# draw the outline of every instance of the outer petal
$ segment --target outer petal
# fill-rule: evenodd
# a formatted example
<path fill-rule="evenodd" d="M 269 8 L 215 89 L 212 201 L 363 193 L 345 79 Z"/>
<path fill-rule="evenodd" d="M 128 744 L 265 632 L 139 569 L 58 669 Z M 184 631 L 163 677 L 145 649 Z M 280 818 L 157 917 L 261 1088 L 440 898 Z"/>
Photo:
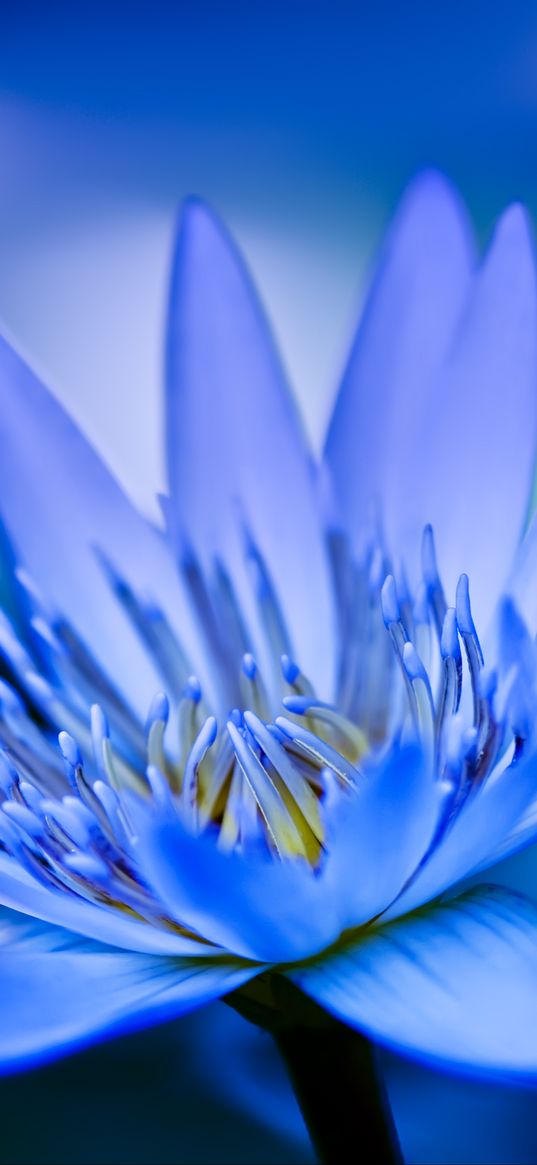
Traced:
<path fill-rule="evenodd" d="M 380 417 L 375 402 L 362 403 L 355 421 L 351 400 L 364 394 L 362 378 L 350 379 L 329 435 L 327 453 L 348 518 L 355 528 L 357 509 L 376 490 L 382 503 L 390 549 L 412 561 L 412 547 L 418 547 L 423 526 L 429 520 L 435 527 L 442 572 L 451 593 L 462 570 L 470 575 L 479 628 L 484 629 L 507 575 L 525 520 L 534 463 L 537 410 L 537 297 L 533 246 L 526 217 L 520 207 L 513 207 L 503 215 L 478 275 L 470 283 L 463 249 L 464 226 L 456 228 L 453 207 L 449 218 L 444 197 L 436 225 L 459 258 L 458 265 L 446 267 L 446 254 L 438 243 L 433 250 L 423 207 L 425 245 L 430 247 L 437 278 L 428 283 L 429 308 L 416 301 L 416 316 L 407 324 L 406 298 L 415 303 L 408 276 L 389 286 L 396 324 L 415 339 L 409 358 L 391 392 L 379 396 Z M 347 500 L 353 463 L 359 468 L 354 436 L 359 421 L 368 440 L 367 408 L 374 414 L 373 458 L 382 446 L 379 475 L 366 473 L 364 490 Z M 443 347 L 435 337 L 437 364 L 430 356 L 427 336 L 430 310 L 446 320 Z M 384 345 L 391 352 L 389 319 L 384 320 Z M 375 348 L 378 363 L 383 359 L 378 345 L 382 334 L 379 326 Z M 424 344 L 425 362 L 419 356 L 419 336 Z M 415 261 L 420 269 L 420 249 L 414 246 Z M 377 432 L 384 425 L 386 447 Z M 465 278 L 468 292 L 461 315 Z M 348 466 L 345 478 L 340 464 Z"/>
<path fill-rule="evenodd" d="M 533 634 L 537 634 L 537 514 L 535 514 L 530 524 L 526 534 L 518 549 L 513 565 L 511 575 L 506 588 L 509 594 L 514 598 L 519 609 Z"/>
<path fill-rule="evenodd" d="M 138 590 L 148 592 L 162 602 L 173 620 L 185 609 L 172 561 L 162 537 L 137 513 L 80 431 L 22 359 L 4 339 L 0 338 L 0 512 L 19 556 L 46 596 L 73 625 L 107 672 L 144 716 L 151 698 L 160 683 L 107 582 L 94 548 L 99 547 Z"/>
<path fill-rule="evenodd" d="M 0 924 L 0 1071 L 12 1070 L 52 1058 L 96 1039 L 177 1016 L 236 988 L 252 976 L 252 968 L 235 962 L 205 963 L 122 952 L 83 940 L 65 930 L 50 928 L 6 912 Z"/>
<path fill-rule="evenodd" d="M 294 647 L 303 668 L 319 681 L 324 692 L 330 687 L 333 663 L 332 614 L 328 569 L 316 511 L 314 473 L 294 407 L 258 300 L 240 256 L 216 219 L 204 205 L 195 201 L 186 204 L 180 225 L 171 281 L 166 360 L 168 468 L 173 519 L 179 541 L 184 535 L 208 567 L 217 550 L 232 564 L 243 602 L 252 610 L 251 580 L 246 577 L 241 525 L 245 520 L 266 561 L 286 616 Z"/>
<path fill-rule="evenodd" d="M 382 1043 L 413 1056 L 452 1064 L 459 1069 L 537 1074 L 537 908 L 527 900 L 502 889 L 480 887 L 451 902 L 436 905 L 413 916 L 363 934 L 357 941 L 312 965 L 289 972 L 291 979 L 326 1009 Z"/>
<path fill-rule="evenodd" d="M 502 215 L 467 304 L 465 315 L 448 360 L 431 393 L 417 433 L 413 466 L 407 466 L 400 483 L 402 494 L 414 500 L 401 516 L 400 538 L 418 537 L 424 501 L 427 506 L 426 518 L 436 527 L 442 573 L 452 594 L 460 572 L 469 573 L 478 627 L 484 631 L 506 581 L 526 520 L 534 470 L 537 421 L 537 288 L 533 239 L 525 211 L 514 205 Z"/>
<path fill-rule="evenodd" d="M 327 438 L 325 454 L 345 522 L 354 536 L 358 538 L 372 500 L 379 501 L 391 511 L 397 506 L 401 471 L 413 445 L 416 423 L 421 418 L 430 384 L 446 357 L 466 298 L 475 261 L 469 221 L 458 194 L 439 173 L 425 171 L 408 188 L 384 244 L 373 284 L 364 310 L 336 402 Z"/>

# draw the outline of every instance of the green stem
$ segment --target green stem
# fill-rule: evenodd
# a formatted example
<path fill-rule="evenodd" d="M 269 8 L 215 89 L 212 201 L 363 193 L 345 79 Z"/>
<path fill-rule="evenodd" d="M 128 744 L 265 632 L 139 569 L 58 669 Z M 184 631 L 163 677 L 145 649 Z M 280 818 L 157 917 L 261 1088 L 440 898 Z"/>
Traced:
<path fill-rule="evenodd" d="M 271 1032 L 283 1058 L 315 1150 L 322 1165 L 337 1165 L 348 1160 L 351 1165 L 400 1165 L 403 1161 L 396 1130 L 379 1066 L 375 1046 L 364 1036 L 330 1016 L 285 978 L 278 975 L 262 974 L 225 1000 L 247 1019 Z"/>
<path fill-rule="evenodd" d="M 376 1049 L 365 1037 L 342 1024 L 335 1021 L 325 1027 L 314 1028 L 298 1025 L 283 1027 L 273 1034 L 285 1062 L 306 1124 L 319 1159 L 325 1165 L 339 1165 L 343 1162 L 383 1165 L 402 1161 L 397 1135 L 377 1061 Z"/>

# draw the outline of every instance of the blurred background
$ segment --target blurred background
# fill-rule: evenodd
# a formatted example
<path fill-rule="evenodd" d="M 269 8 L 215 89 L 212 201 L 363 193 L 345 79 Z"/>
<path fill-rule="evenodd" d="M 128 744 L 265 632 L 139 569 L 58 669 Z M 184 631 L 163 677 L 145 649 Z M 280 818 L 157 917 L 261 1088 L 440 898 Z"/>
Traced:
<path fill-rule="evenodd" d="M 498 212 L 509 200 L 521 198 L 537 216 L 537 8 L 530 0 L 501 3 L 378 0 L 374 3 L 211 0 L 180 2 L 41 4 L 0 0 L 0 320 L 79 420 L 137 501 L 150 513 L 162 478 L 159 399 L 162 327 L 170 243 L 178 203 L 189 192 L 204 195 L 224 216 L 237 235 L 260 286 L 313 442 L 319 444 L 380 234 L 407 179 L 424 164 L 440 166 L 459 184 L 484 241 Z M 10 1162 L 308 1162 L 314 1160 L 302 1122 L 269 1041 L 220 1004 L 185 1022 L 83 1053 L 62 1064 L 0 1082 L 1 1161 Z M 385 1057 L 388 1082 L 407 1160 L 414 1162 L 535 1162 L 537 1147 L 533 1090 L 459 1080 Z M 537 862 L 531 852 L 516 859 L 504 873 L 517 885 L 537 892 Z"/>

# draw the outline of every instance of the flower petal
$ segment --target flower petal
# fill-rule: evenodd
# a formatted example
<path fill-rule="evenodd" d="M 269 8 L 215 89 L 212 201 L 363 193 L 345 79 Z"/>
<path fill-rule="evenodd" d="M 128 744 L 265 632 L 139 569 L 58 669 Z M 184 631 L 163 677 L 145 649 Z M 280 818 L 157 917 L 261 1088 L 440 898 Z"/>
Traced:
<path fill-rule="evenodd" d="M 321 950 L 338 936 L 342 928 L 340 915 L 345 912 L 345 903 L 332 894 L 326 878 L 314 874 L 295 860 L 288 862 L 220 853 L 212 839 L 193 835 L 177 821 L 155 819 L 152 824 L 141 822 L 140 852 L 147 877 L 173 917 L 198 931 L 206 938 L 240 956 L 266 962 L 284 962 L 306 957 Z"/>
<path fill-rule="evenodd" d="M 411 1056 L 439 1062 L 449 1062 L 460 1069 L 520 1074 L 537 1072 L 537 908 L 527 900 L 498 887 L 478 888 L 452 901 L 436 904 L 412 916 L 367 932 L 346 947 L 310 965 L 288 973 L 295 983 L 330 1012 L 378 1041 Z"/>
<path fill-rule="evenodd" d="M 537 427 L 537 287 L 533 239 L 526 213 L 515 205 L 502 215 L 469 297 L 463 320 L 449 357 L 429 397 L 414 444 L 415 466 L 408 466 L 399 486 L 404 495 L 413 499 L 400 518 L 400 539 L 417 538 L 423 521 L 421 496 L 427 506 L 427 518 L 436 529 L 441 569 L 449 592 L 454 593 L 459 574 L 466 572 L 470 577 L 478 630 L 485 632 L 495 605 L 506 582 L 527 515 L 534 468 Z"/>
<path fill-rule="evenodd" d="M 365 375 L 349 372 L 327 441 L 327 454 L 344 512 L 354 531 L 367 501 L 375 491 L 382 504 L 389 549 L 405 559 L 413 576 L 422 527 L 430 521 L 435 529 L 442 573 L 451 594 L 462 571 L 469 573 L 480 632 L 485 630 L 506 578 L 523 528 L 532 480 L 537 422 L 537 295 L 533 244 L 527 219 L 521 208 L 513 205 L 502 217 L 478 274 L 470 280 L 470 263 L 465 245 L 466 231 L 452 202 L 437 190 L 422 205 L 416 204 L 415 233 L 423 216 L 423 244 L 432 254 L 429 279 L 420 286 L 421 298 L 416 296 L 409 278 L 396 267 L 400 282 L 386 280 L 395 321 L 391 329 L 388 309 L 376 337 L 372 330 L 367 368 L 377 362 L 384 376 L 385 351 L 396 354 L 398 376 L 389 375 L 389 389 L 366 398 Z M 356 437 L 360 425 L 365 450 L 369 447 L 377 465 L 372 473 L 366 467 L 364 487 L 352 485 L 356 465 L 369 464 L 369 457 L 357 453 Z M 399 337 L 399 327 L 408 339 L 404 360 L 392 346 L 391 330 Z M 421 269 L 421 249 L 410 236 L 407 259 Z M 357 353 L 368 337 L 370 307 L 364 316 L 364 341 L 357 340 Z M 371 303 L 380 298 L 384 280 L 380 277 Z M 442 232 L 444 242 L 432 246 L 437 232 Z M 407 300 L 416 310 L 409 323 Z M 446 322 L 431 325 L 430 315 Z"/>
<path fill-rule="evenodd" d="M 494 861 L 497 849 L 518 823 L 535 797 L 537 785 L 537 757 L 534 753 L 529 759 L 511 765 L 468 800 L 429 858 L 399 897 L 383 916 L 387 919 L 401 915 L 432 899 L 452 885 L 476 871 L 484 869 Z"/>
<path fill-rule="evenodd" d="M 68 893 L 47 888 L 36 881 L 14 860 L 0 853 L 0 904 L 46 923 L 64 927 L 88 938 L 129 950 L 160 955 L 195 957 L 200 951 L 200 942 L 170 930 L 153 926 L 115 909 L 98 905 Z M 203 954 L 212 953 L 208 947 L 203 945 Z"/>
<path fill-rule="evenodd" d="M 305 864 L 220 852 L 212 838 L 192 835 L 178 820 L 139 817 L 139 848 L 146 875 L 172 916 L 214 943 L 242 956 L 269 962 L 284 962 L 306 957 L 335 941 L 344 930 L 363 923 L 388 907 L 419 862 L 430 841 L 438 814 L 437 789 L 418 749 L 411 747 L 395 751 L 374 773 L 364 778 L 362 788 L 342 798 L 333 813 L 327 813 L 327 851 L 319 870 L 313 871 Z"/>
<path fill-rule="evenodd" d="M 183 210 L 172 271 L 167 338 L 167 445 L 172 519 L 179 542 L 185 537 L 208 569 L 216 552 L 227 558 L 243 603 L 253 617 L 252 586 L 245 569 L 241 524 L 245 523 L 269 567 L 291 635 L 294 650 L 304 670 L 327 691 L 331 685 L 333 662 L 333 617 L 328 568 L 316 509 L 314 471 L 291 397 L 251 280 L 235 247 L 211 212 L 200 202 L 190 201 Z"/>
<path fill-rule="evenodd" d="M 441 174 L 428 171 L 418 176 L 407 190 L 383 246 L 373 284 L 366 303 L 336 402 L 327 438 L 325 454 L 344 519 L 351 533 L 358 538 L 372 501 L 380 501 L 391 514 L 400 502 L 399 476 L 421 415 L 431 382 L 446 358 L 467 294 L 475 261 L 469 222 L 461 199 Z M 422 527 L 427 519 L 427 512 L 422 517 Z"/>
<path fill-rule="evenodd" d="M 328 838 L 329 853 L 327 876 L 334 884 L 334 892 L 345 905 L 346 913 L 343 929 L 362 924 L 379 914 L 391 903 L 415 869 L 430 844 L 439 814 L 439 790 L 430 767 L 417 746 L 398 748 L 394 746 L 384 761 L 371 772 L 364 775 L 363 782 L 354 795 L 343 799 L 333 827 L 333 836 Z"/>
<path fill-rule="evenodd" d="M 134 586 L 162 601 L 173 622 L 181 611 L 186 631 L 190 623 L 173 564 L 163 538 L 138 514 L 78 428 L 14 349 L 0 336 L 0 511 L 18 555 L 45 595 L 72 624 L 109 675 L 144 717 L 150 700 L 160 682 L 107 581 L 95 549 L 102 550 Z"/>
<path fill-rule="evenodd" d="M 254 974 L 251 967 L 230 962 L 211 963 L 122 952 L 81 939 L 68 931 L 40 924 L 10 912 L 1 912 L 0 924 L 0 1071 L 8 1071 L 51 1059 L 100 1038 L 175 1017 L 239 987 Z"/>
<path fill-rule="evenodd" d="M 508 593 L 515 601 L 533 635 L 537 634 L 537 514 L 535 514 L 521 543 L 516 553 L 510 578 L 506 588 Z"/>

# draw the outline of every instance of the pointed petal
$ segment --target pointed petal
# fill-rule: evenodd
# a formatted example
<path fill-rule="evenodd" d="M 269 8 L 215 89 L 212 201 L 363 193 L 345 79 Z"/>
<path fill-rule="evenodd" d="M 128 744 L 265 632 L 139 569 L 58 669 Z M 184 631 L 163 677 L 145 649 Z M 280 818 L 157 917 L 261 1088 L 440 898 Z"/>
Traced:
<path fill-rule="evenodd" d="M 449 593 L 454 593 L 458 576 L 465 571 L 470 578 L 478 630 L 484 633 L 505 583 L 526 521 L 534 468 L 537 421 L 537 285 L 533 239 L 526 213 L 518 206 L 510 207 L 500 220 L 469 299 L 451 354 L 430 393 L 413 448 L 414 465 L 407 465 L 398 487 L 409 501 L 398 515 L 401 543 L 418 538 L 423 521 L 423 504 L 427 506 L 426 518 L 435 527 L 441 570 Z"/>
<path fill-rule="evenodd" d="M 335 941 L 342 932 L 371 919 L 389 906 L 428 848 L 438 813 L 437 789 L 418 749 L 411 747 L 395 752 L 351 794 L 341 797 L 337 810 L 327 815 L 327 852 L 316 872 L 303 863 L 220 852 L 211 838 L 194 836 L 177 821 L 139 818 L 140 850 L 147 877 L 172 916 L 216 944 L 244 957 L 270 962 L 283 962 L 307 957 Z"/>
<path fill-rule="evenodd" d="M 514 763 L 487 784 L 483 790 L 470 797 L 453 824 L 449 827 L 429 858 L 393 905 L 383 914 L 385 919 L 399 916 L 431 900 L 457 882 L 478 870 L 486 869 L 494 861 L 497 849 L 519 822 L 534 799 L 537 787 L 537 757 L 534 753 L 528 760 Z"/>
<path fill-rule="evenodd" d="M 508 593 L 515 601 L 533 635 L 537 634 L 537 513 L 531 521 L 527 531 L 516 553 L 510 577 L 506 589 Z"/>
<path fill-rule="evenodd" d="M 466 297 L 475 261 L 469 222 L 460 198 L 442 175 L 428 171 L 418 176 L 406 191 L 383 246 L 373 284 L 366 303 L 336 402 L 328 434 L 325 454 L 344 519 L 353 536 L 358 537 L 373 499 L 392 509 L 397 499 L 399 474 L 424 406 L 432 377 L 436 376 L 449 350 Z"/>
<path fill-rule="evenodd" d="M 267 326 L 249 276 L 238 253 L 219 222 L 203 204 L 191 200 L 183 211 L 172 272 L 166 358 L 168 468 L 173 519 L 179 541 L 184 535 L 207 565 L 218 549 L 231 565 L 242 601 L 252 613 L 251 583 L 245 571 L 241 525 L 245 521 L 264 557 L 283 608 L 295 650 L 305 671 L 321 683 L 323 692 L 330 686 L 333 662 L 331 597 L 327 564 L 316 511 L 314 473 L 304 439 Z"/>
<path fill-rule="evenodd" d="M 418 747 L 411 746 L 401 749 L 393 748 L 383 763 L 364 777 L 355 794 L 343 799 L 333 825 L 333 836 L 328 838 L 329 857 L 327 875 L 334 885 L 334 893 L 345 903 L 346 913 L 343 929 L 363 924 L 386 909 L 412 874 L 429 847 L 439 814 L 439 790 L 430 768 Z"/>
<path fill-rule="evenodd" d="M 236 963 L 205 963 L 201 960 L 185 960 L 122 952 L 81 939 L 68 931 L 44 925 L 4 910 L 0 922 L 0 1072 L 13 1070 L 51 1059 L 101 1038 L 175 1017 L 239 987 L 252 976 L 252 968 Z"/>
<path fill-rule="evenodd" d="M 366 932 L 353 943 L 310 966 L 288 972 L 295 983 L 330 1012 L 380 1042 L 409 1055 L 428 1060 L 451 1063 L 459 1069 L 533 1075 L 537 1074 L 537 910 L 531 902 L 503 889 L 480 887 L 450 902 L 441 903 L 389 925 Z"/>
<path fill-rule="evenodd" d="M 138 514 L 77 427 L 13 348 L 0 336 L 0 512 L 19 557 L 44 594 L 71 623 L 111 677 L 144 717 L 150 700 L 160 682 L 120 606 L 112 594 L 96 553 L 98 547 L 134 586 L 160 600 L 175 622 L 177 610 L 185 610 L 171 558 L 162 537 Z"/>
<path fill-rule="evenodd" d="M 476 872 L 479 873 L 482 868 L 487 868 L 513 856 L 534 843 L 537 839 L 537 798 L 530 805 L 514 827 L 500 842 L 490 857 Z"/>
<path fill-rule="evenodd" d="M 537 418 L 537 298 L 533 244 L 526 216 L 520 207 L 511 207 L 501 219 L 480 271 L 472 279 L 465 221 L 445 187 L 428 189 L 427 184 L 401 210 L 401 252 L 408 261 L 381 270 L 357 342 L 356 361 L 362 344 L 372 345 L 365 372 L 348 372 L 327 441 L 327 455 L 345 516 L 353 532 L 374 493 L 382 504 L 390 550 L 404 558 L 414 574 L 421 531 L 426 521 L 434 525 L 443 577 L 451 594 L 462 571 L 470 575 L 479 631 L 485 630 L 523 529 L 533 472 Z M 376 383 L 368 368 L 378 365 L 386 387 L 366 396 L 366 384 Z M 417 272 L 426 271 L 429 277 L 415 290 L 412 255 Z M 378 313 L 378 322 L 369 339 L 368 319 Z M 364 463 L 363 485 L 354 483 Z M 397 371 L 386 370 L 387 352 Z M 387 305 L 383 317 L 379 307 L 385 295 Z M 357 427 L 361 427 L 360 448 L 356 444 Z M 430 256 L 430 263 L 423 257 L 422 245 Z"/>
<path fill-rule="evenodd" d="M 140 850 L 147 877 L 173 917 L 194 928 L 211 941 L 240 956 L 266 962 L 283 962 L 306 957 L 317 952 L 334 940 L 342 929 L 340 914 L 345 911 L 345 904 L 329 893 L 328 881 L 297 862 L 222 854 L 211 839 L 192 835 L 179 822 L 156 819 L 150 826 L 146 823 L 140 839 Z"/>

